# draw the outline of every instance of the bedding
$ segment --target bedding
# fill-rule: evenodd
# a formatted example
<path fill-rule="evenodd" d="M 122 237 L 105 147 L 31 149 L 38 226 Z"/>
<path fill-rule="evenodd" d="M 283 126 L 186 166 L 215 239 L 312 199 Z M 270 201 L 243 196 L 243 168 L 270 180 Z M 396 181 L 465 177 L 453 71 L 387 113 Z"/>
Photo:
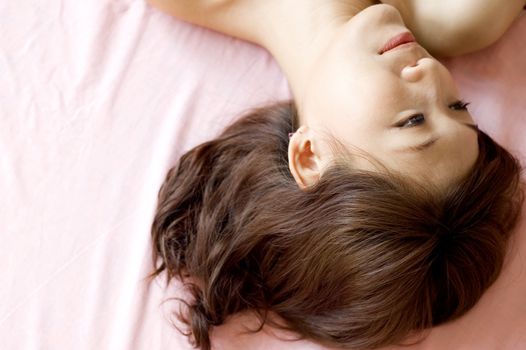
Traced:
<path fill-rule="evenodd" d="M 252 107 L 291 96 L 282 72 L 268 53 L 259 47 L 171 18 L 139 0 L 72 1 L 68 0 L 20 0 L 0 2 L 0 348 L 5 349 L 192 349 L 186 338 L 173 327 L 180 325 L 170 314 L 178 306 L 173 297 L 185 297 L 177 281 L 166 288 L 163 279 L 148 280 L 152 265 L 149 231 L 156 204 L 157 193 L 166 173 L 184 151 L 209 138 Z M 526 100 L 523 96 L 526 83 L 526 16 L 521 16 L 503 38 L 486 50 L 446 61 L 481 128 L 524 160 L 526 156 Z M 526 224 L 524 219 L 516 230 L 504 272 L 474 308 L 461 319 L 434 329 L 425 341 L 408 349 L 526 349 L 526 237 Z M 249 315 L 238 315 L 212 333 L 214 349 L 328 349 L 306 340 L 291 341 L 295 336 L 267 329 L 255 334 L 242 332 L 255 323 Z"/>

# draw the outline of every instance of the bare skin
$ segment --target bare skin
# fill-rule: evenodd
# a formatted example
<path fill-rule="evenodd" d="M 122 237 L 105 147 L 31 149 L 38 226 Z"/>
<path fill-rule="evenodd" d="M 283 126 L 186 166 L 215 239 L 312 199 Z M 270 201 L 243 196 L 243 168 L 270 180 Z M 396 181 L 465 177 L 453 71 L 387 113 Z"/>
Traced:
<path fill-rule="evenodd" d="M 526 4 L 526 0 L 507 0 L 505 6 L 501 0 L 388 0 L 288 0 L 272 1 L 250 0 L 148 0 L 149 3 L 183 20 L 258 44 L 270 50 L 282 40 L 290 46 L 292 37 L 305 37 L 311 40 L 327 22 L 347 20 L 368 6 L 380 3 L 392 5 L 400 12 L 406 26 L 413 32 L 419 43 L 435 56 L 454 56 L 481 49 L 495 42 L 508 28 Z"/>
<path fill-rule="evenodd" d="M 330 140 L 335 138 L 350 150 L 353 165 L 359 169 L 376 170 L 372 157 L 391 170 L 410 176 L 416 181 L 442 189 L 462 178 L 471 168 L 479 153 L 474 123 L 448 71 L 424 47 L 437 54 L 451 56 L 479 49 L 496 41 L 513 22 L 525 4 L 525 0 L 509 0 L 504 7 L 500 0 L 386 0 L 384 4 L 370 0 L 287 0 L 271 1 L 247 0 L 148 0 L 155 6 L 181 19 L 261 45 L 270 51 L 279 63 L 287 77 L 300 113 L 301 126 L 291 139 L 289 147 L 290 170 L 300 187 L 313 186 L 336 157 Z M 390 38 L 408 30 L 412 31 L 420 44 L 407 45 L 380 55 L 380 50 Z"/>

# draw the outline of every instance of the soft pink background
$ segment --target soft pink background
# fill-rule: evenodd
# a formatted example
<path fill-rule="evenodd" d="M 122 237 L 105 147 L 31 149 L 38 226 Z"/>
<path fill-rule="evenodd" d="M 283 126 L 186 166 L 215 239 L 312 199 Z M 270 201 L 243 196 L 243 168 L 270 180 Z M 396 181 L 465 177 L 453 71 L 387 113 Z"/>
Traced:
<path fill-rule="evenodd" d="M 0 349 L 191 349 L 186 340 L 168 322 L 173 303 L 160 304 L 168 297 L 181 295 L 178 284 L 165 291 L 160 280 L 149 284 L 142 280 L 151 269 L 149 232 L 158 190 L 166 172 L 184 150 L 214 135 L 248 107 L 289 96 L 286 80 L 268 53 L 258 47 L 174 20 L 138 0 L 60 1 L 17 0 L 0 2 Z M 526 129 L 524 88 L 526 83 L 526 16 L 522 16 L 502 40 L 488 50 L 448 62 L 474 115 L 484 129 L 516 153 L 526 158 Z M 526 224 L 522 223 L 502 276 L 470 313 L 455 323 L 435 329 L 419 349 L 526 349 Z M 264 332 L 248 337 L 236 334 L 243 320 L 238 318 L 214 331 L 215 349 L 321 349 L 310 342 L 284 342 Z"/>

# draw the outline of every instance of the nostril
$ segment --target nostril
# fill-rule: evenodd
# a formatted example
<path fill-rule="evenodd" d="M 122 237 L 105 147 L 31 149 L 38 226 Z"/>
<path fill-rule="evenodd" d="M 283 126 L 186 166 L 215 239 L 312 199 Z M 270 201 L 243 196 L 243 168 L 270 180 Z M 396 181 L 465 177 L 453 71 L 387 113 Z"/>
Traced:
<path fill-rule="evenodd" d="M 411 65 L 411 67 L 415 67 L 418 66 L 424 62 L 421 61 L 423 61 L 427 58 L 425 57 L 417 59 L 413 65 Z"/>
<path fill-rule="evenodd" d="M 409 65 L 403 68 L 401 72 L 401 78 L 409 82 L 414 82 L 420 80 L 422 77 L 422 69 L 418 66 L 418 62 L 413 65 Z"/>

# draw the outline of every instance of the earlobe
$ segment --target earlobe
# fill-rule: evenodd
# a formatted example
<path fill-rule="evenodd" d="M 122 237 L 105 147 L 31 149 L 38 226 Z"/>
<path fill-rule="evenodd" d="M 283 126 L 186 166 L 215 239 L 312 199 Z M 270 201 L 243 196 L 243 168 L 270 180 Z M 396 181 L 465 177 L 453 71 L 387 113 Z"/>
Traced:
<path fill-rule="evenodd" d="M 304 126 L 294 133 L 290 139 L 288 151 L 289 165 L 290 170 L 299 187 L 303 189 L 315 185 L 321 176 L 322 164 L 320 151 L 316 146 L 317 141 L 312 130 Z"/>

